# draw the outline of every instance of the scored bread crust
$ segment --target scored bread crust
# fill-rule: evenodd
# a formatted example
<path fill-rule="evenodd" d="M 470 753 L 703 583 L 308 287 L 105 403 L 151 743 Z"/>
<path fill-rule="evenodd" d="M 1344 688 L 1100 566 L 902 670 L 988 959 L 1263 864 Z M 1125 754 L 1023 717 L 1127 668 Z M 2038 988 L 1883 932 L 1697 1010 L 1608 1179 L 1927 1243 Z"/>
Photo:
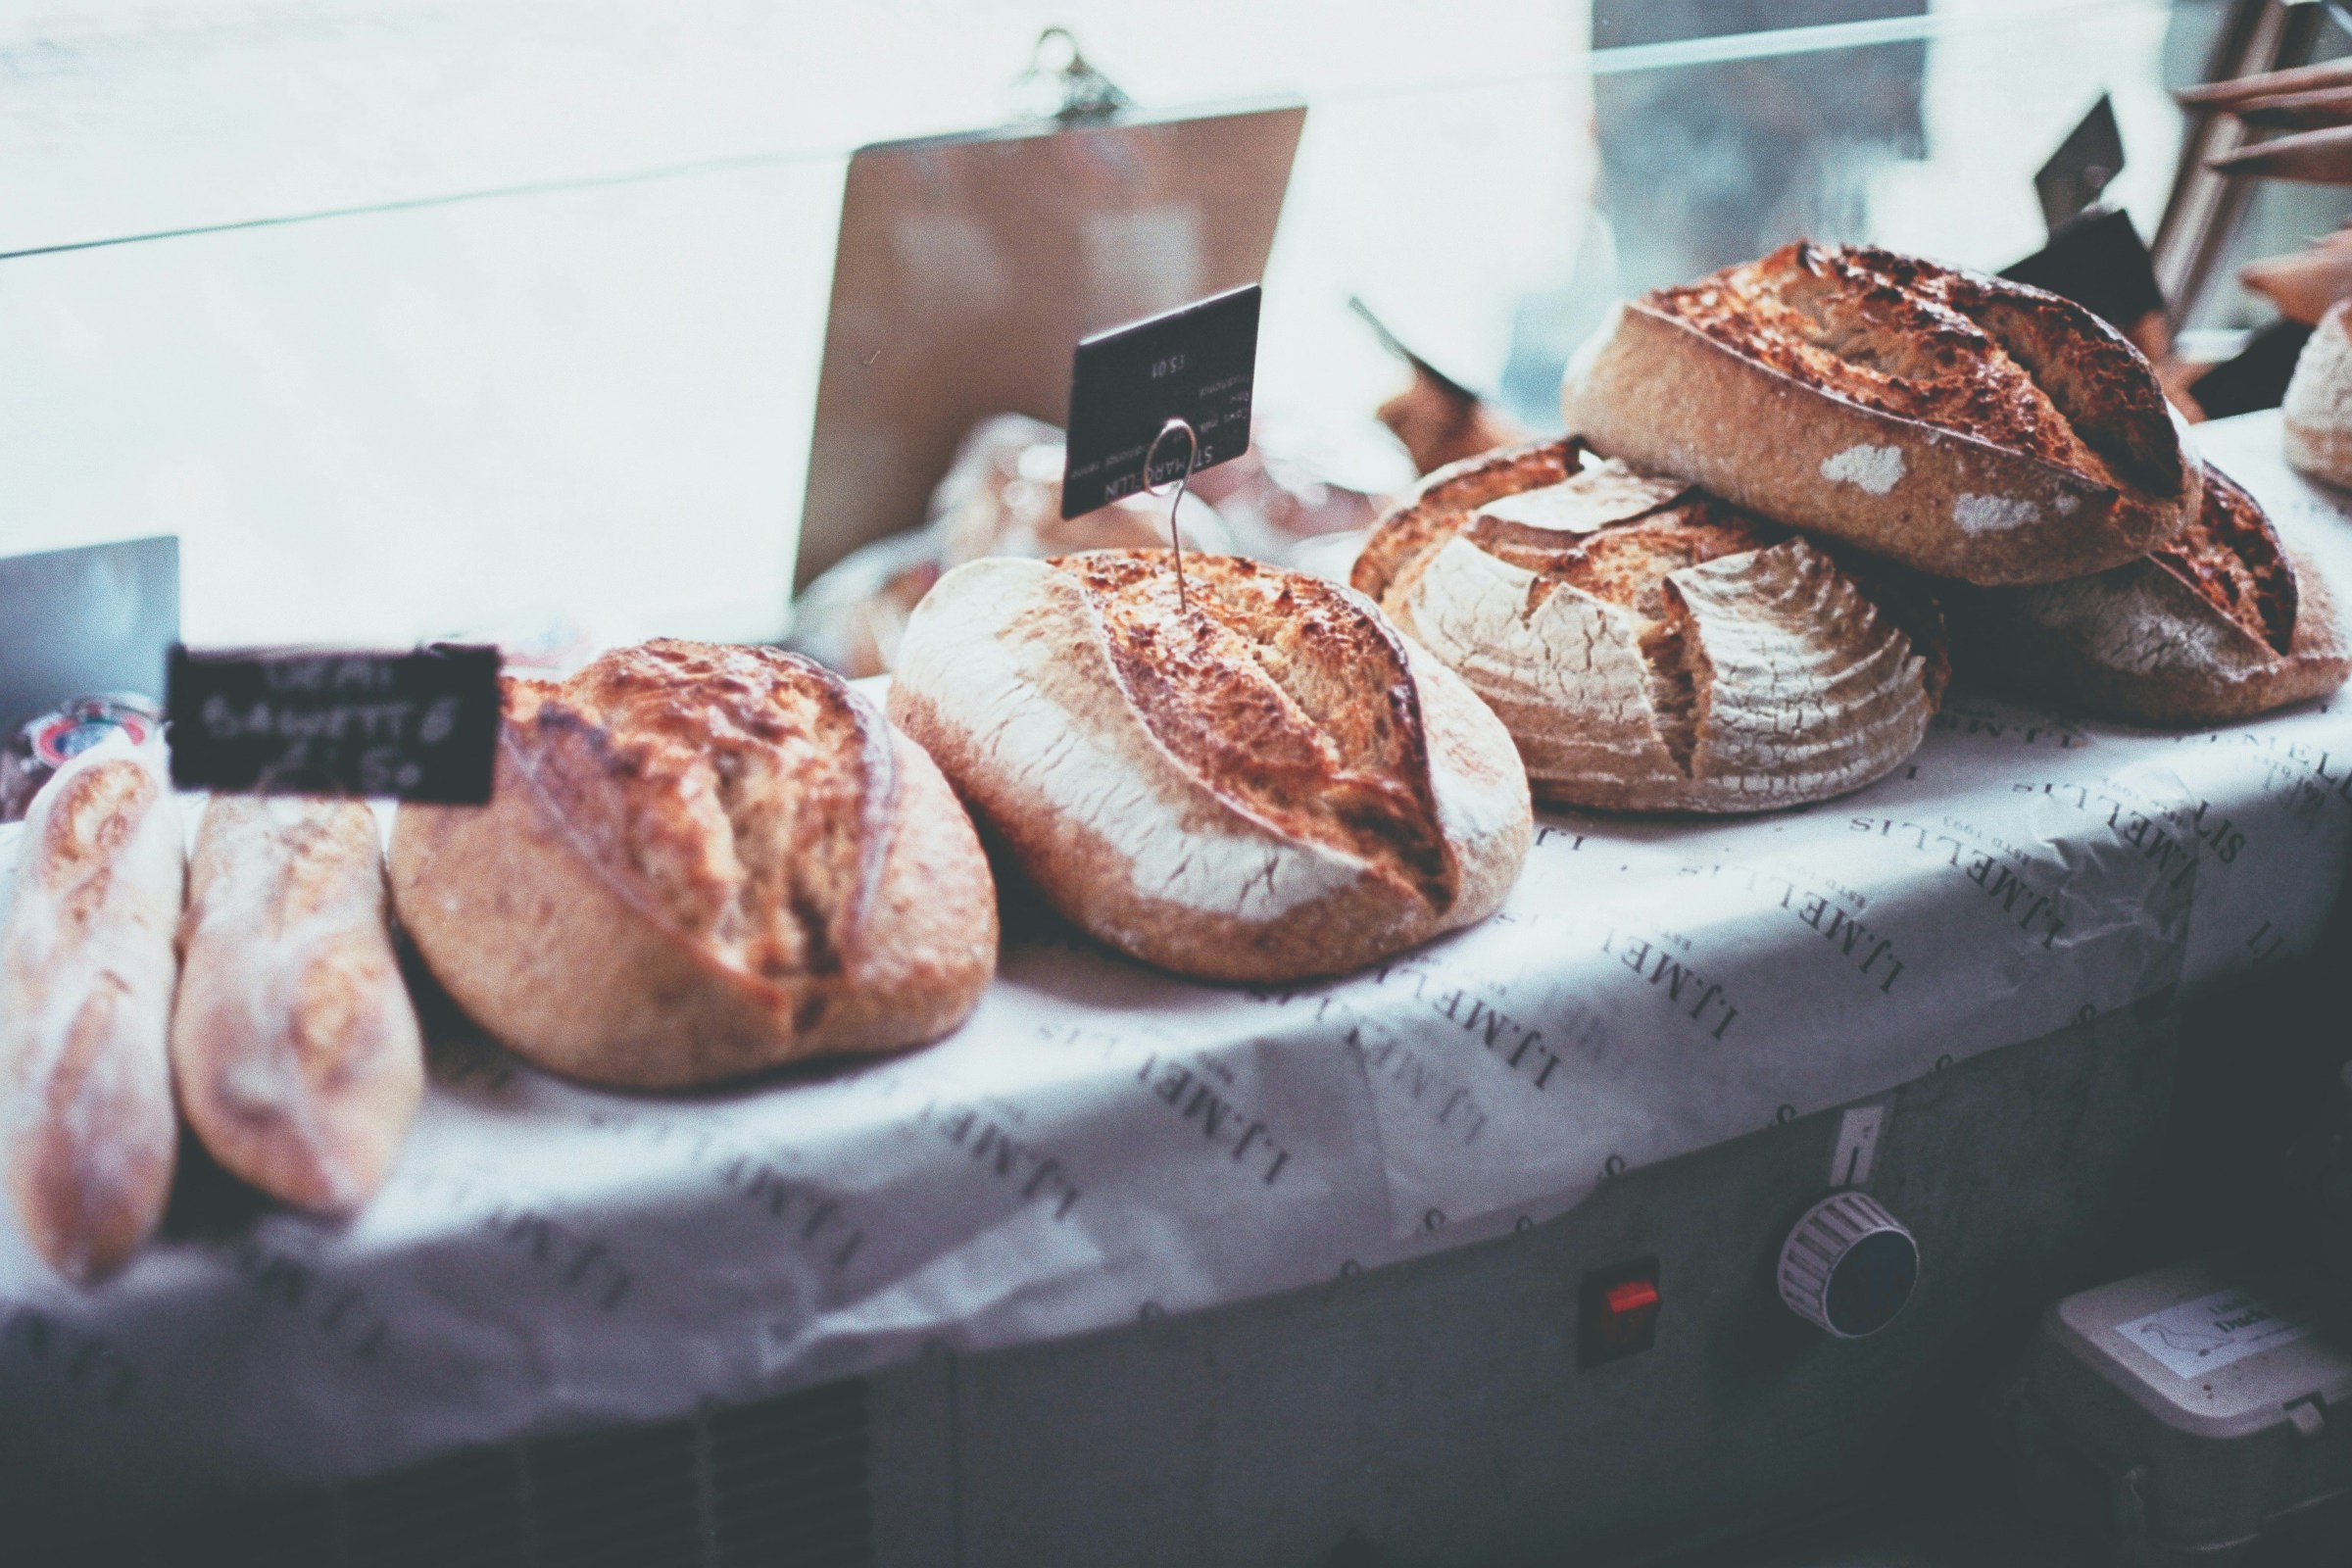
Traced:
<path fill-rule="evenodd" d="M 179 928 L 184 966 L 172 1028 L 172 1065 L 181 1107 L 191 1128 L 221 1166 L 274 1198 L 318 1213 L 352 1213 L 383 1183 L 419 1106 L 423 1074 L 420 1026 L 398 965 L 389 926 L 383 851 L 374 813 L 363 801 L 216 794 L 206 805 L 189 872 L 188 904 Z"/>
<path fill-rule="evenodd" d="M 2352 301 L 2338 302 L 2324 315 L 2300 352 L 2281 403 L 2284 455 L 2289 465 L 2309 476 L 2342 487 L 2352 487 Z"/>
<path fill-rule="evenodd" d="M 2199 466 L 2144 357 L 2088 311 L 2044 291 L 1867 247 L 1817 248 L 1798 242 L 1754 263 L 1623 304 L 1569 365 L 1561 397 L 1567 425 L 1625 462 L 1692 480 L 1725 499 L 1789 525 L 1825 533 L 1935 575 L 1980 584 L 2040 583 L 2104 569 L 2146 553 L 2185 524 L 2198 501 Z"/>
<path fill-rule="evenodd" d="M 663 640 L 606 656 L 562 684 L 509 680 L 492 801 L 485 807 L 402 806 L 394 829 L 390 871 L 396 911 L 434 975 L 476 1023 L 518 1054 L 553 1070 L 589 1081 L 654 1089 L 714 1083 L 820 1054 L 888 1052 L 939 1038 L 968 1015 L 994 972 L 998 933 L 993 882 L 971 823 L 932 762 L 831 671 L 782 651 Z"/>
<path fill-rule="evenodd" d="M 2278 535 L 2251 497 L 2216 469 L 2207 473 L 2203 515 L 2193 540 L 2092 576 L 2034 587 L 1978 591 L 1955 599 L 1950 610 L 1964 660 L 2022 689 L 2076 704 L 2092 714 L 2165 726 L 2241 719 L 2333 691 L 2352 674 L 2352 652 L 2334 596 L 2314 559 Z"/>
<path fill-rule="evenodd" d="M 1382 602 L 1398 572 L 1425 551 L 1455 532 L 1469 513 L 1498 498 L 1563 482 L 1577 471 L 1584 443 L 1572 438 L 1534 441 L 1474 455 L 1432 471 L 1420 481 L 1411 497 L 1383 516 L 1367 538 L 1350 572 L 1350 585 L 1377 604 Z"/>
<path fill-rule="evenodd" d="M 1094 936 L 1151 964 L 1214 980 L 1270 981 L 1343 972 L 1492 913 L 1514 881 L 1533 833 L 1527 785 L 1505 731 L 1459 680 L 1393 632 L 1369 603 L 1336 585 L 1229 557 L 1185 557 L 1189 606 L 1179 607 L 1167 554 L 1135 550 L 1038 562 L 998 558 L 965 564 L 945 576 L 911 616 L 890 693 L 891 715 L 934 756 L 989 833 L 1053 906 Z"/>
<path fill-rule="evenodd" d="M 1930 607 L 1903 603 L 1891 585 L 1865 584 L 1814 544 L 1687 487 L 1603 463 L 1566 482 L 1530 491 L 1515 512 L 1494 492 L 1503 475 L 1542 479 L 1556 467 L 1517 450 L 1489 455 L 1489 485 L 1470 484 L 1467 470 L 1447 478 L 1452 495 L 1486 494 L 1489 510 L 1448 507 L 1425 494 L 1403 504 L 1368 540 L 1359 580 L 1387 580 L 1385 607 L 1402 629 L 1461 674 L 1515 737 L 1536 796 L 1553 804 L 1613 809 L 1734 812 L 1775 808 L 1842 794 L 1884 775 L 1916 748 L 1936 708 L 1943 673 L 1939 615 Z M 1576 470 L 1581 442 L 1552 443 L 1561 469 Z"/>

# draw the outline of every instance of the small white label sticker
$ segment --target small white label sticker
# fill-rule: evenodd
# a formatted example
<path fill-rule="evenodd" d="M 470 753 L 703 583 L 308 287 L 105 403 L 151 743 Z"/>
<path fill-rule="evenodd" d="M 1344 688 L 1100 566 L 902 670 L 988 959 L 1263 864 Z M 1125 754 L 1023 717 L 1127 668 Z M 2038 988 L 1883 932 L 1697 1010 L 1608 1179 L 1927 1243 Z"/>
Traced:
<path fill-rule="evenodd" d="M 2118 1332 L 2180 1378 L 2190 1379 L 2311 1335 L 2312 1325 L 2281 1314 L 2242 1289 L 2230 1289 L 2179 1304 L 2118 1326 Z"/>
<path fill-rule="evenodd" d="M 1842 1112 L 1830 1174 L 1831 1185 L 1835 1187 L 1860 1187 L 1870 1181 L 1875 1160 L 1875 1151 L 1885 1121 L 1886 1105 L 1853 1106 Z"/>

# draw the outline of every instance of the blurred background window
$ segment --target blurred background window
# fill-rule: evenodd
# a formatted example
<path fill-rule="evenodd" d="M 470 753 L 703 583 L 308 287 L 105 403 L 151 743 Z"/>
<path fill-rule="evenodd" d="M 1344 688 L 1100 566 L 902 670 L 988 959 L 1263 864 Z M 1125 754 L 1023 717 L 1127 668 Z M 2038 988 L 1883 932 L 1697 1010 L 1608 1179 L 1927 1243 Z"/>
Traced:
<path fill-rule="evenodd" d="M 2102 93 L 2112 99 L 2128 161 L 2108 195 L 2152 235 L 2172 179 L 2182 122 L 2165 88 L 2196 74 L 2224 6 L 2208 0 L 1494 0 L 1136 3 L 896 0 L 824 8 L 740 0 L 49 0 L 0 17 L 0 552 L 168 532 L 180 534 L 191 641 L 392 640 L 438 634 L 769 637 L 783 628 L 846 157 L 859 143 L 1002 122 L 1042 27 L 1070 26 L 1091 61 L 1150 109 L 1295 92 L 1310 109 L 1267 275 L 1259 409 L 1363 422 L 1403 374 L 1346 305 L 1360 294 L 1408 343 L 1533 428 L 1552 424 L 1559 367 L 1612 298 L 1757 254 L 1788 237 L 1869 238 L 1978 267 L 2002 268 L 2044 242 L 2033 172 Z M 2275 186 L 2256 197 L 2248 254 L 2286 249 L 2341 217 L 2340 195 Z M 2224 278 L 2198 320 L 2250 326 L 2266 313 Z"/>

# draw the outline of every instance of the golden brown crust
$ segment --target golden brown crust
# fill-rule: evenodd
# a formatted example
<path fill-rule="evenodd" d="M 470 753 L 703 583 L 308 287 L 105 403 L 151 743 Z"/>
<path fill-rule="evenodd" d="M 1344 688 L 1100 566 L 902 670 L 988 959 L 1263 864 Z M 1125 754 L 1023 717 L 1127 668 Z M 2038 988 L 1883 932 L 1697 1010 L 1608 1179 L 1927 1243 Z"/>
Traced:
<path fill-rule="evenodd" d="M 1796 382 L 1888 414 L 1934 425 L 2115 483 L 2110 460 L 2147 489 L 2178 490 L 2181 477 L 2178 447 L 2145 438 L 2167 424 L 2162 395 L 2143 358 L 2101 319 L 2062 296 L 1867 246 L 1821 248 L 1799 241 L 1746 266 L 1651 294 L 1646 303 Z"/>
<path fill-rule="evenodd" d="M 2077 306 L 2041 291 L 1860 246 L 1830 250 L 1797 244 L 1751 264 L 1629 303 L 1574 361 L 1562 388 L 1569 425 L 1627 461 L 1697 482 L 1733 502 L 1790 525 L 1831 534 L 1919 569 L 1975 583 L 2043 582 L 2111 566 L 2163 543 L 2192 516 L 2200 478 L 2151 368 L 2126 339 Z"/>
<path fill-rule="evenodd" d="M 1248 814 L 1289 837 L 1313 840 L 1370 862 L 1389 863 L 1441 913 L 1452 901 L 1456 876 L 1439 825 L 1419 698 L 1401 644 L 1385 622 L 1322 580 L 1231 557 L 1197 557 L 1187 564 L 1189 607 L 1180 603 L 1170 557 L 1159 551 L 1092 553 L 1049 562 L 1078 578 L 1101 623 L 1127 699 L 1153 736 L 1191 771 Z"/>
<path fill-rule="evenodd" d="M 891 692 L 891 714 L 936 758 L 992 835 L 1051 904 L 1090 933 L 1150 963 L 1214 979 L 1269 981 L 1342 972 L 1491 913 L 1507 891 L 1533 831 L 1525 783 L 1506 733 L 1457 680 L 1393 633 L 1365 600 L 1319 580 L 1232 559 L 1186 557 L 1189 605 L 1178 608 L 1170 561 L 1163 552 L 1121 552 L 1060 560 L 976 562 L 949 574 L 911 619 Z"/>
<path fill-rule="evenodd" d="M 2255 501 L 2215 469 L 2208 473 L 2200 523 L 2178 547 L 2091 576 L 2034 587 L 1983 591 L 1960 596 L 1951 606 L 1963 662 L 2031 695 L 2065 701 L 2091 714 L 2161 726 L 2230 721 L 2323 695 L 2352 676 L 2352 655 L 2334 598 L 2314 561 L 2280 536 Z"/>
<path fill-rule="evenodd" d="M 890 1051 L 939 1037 L 968 1014 L 995 968 L 994 888 L 970 825 L 934 768 L 835 675 L 779 650 L 662 641 L 607 656 L 561 685 L 513 682 L 492 803 L 487 808 L 402 808 L 396 826 L 391 871 L 396 907 L 438 979 L 492 1035 L 547 1067 L 597 1081 L 660 1088 L 709 1082 L 825 1053 Z"/>
<path fill-rule="evenodd" d="M 381 1185 L 417 1111 L 423 1077 L 420 1030 L 392 948 L 381 845 L 373 812 L 362 802 L 219 795 L 208 802 L 191 865 L 189 905 L 181 923 L 182 982 L 172 1019 L 172 1067 L 181 1106 L 192 1129 L 222 1166 L 274 1198 L 317 1212 L 351 1213 Z"/>
<path fill-rule="evenodd" d="M 2264 512 L 2251 496 L 2221 472 L 2208 466 L 2199 514 L 2178 538 L 2150 554 L 2155 563 L 2179 577 L 2219 612 L 2283 656 L 2290 650 L 2298 606 L 2295 575 Z"/>
<path fill-rule="evenodd" d="M 1395 578 L 1412 559 L 1461 526 L 1458 520 L 1491 500 L 1562 482 L 1577 470 L 1583 444 L 1572 438 L 1502 448 L 1459 461 L 1428 475 L 1405 504 L 1394 509 L 1377 523 L 1351 570 L 1350 585 L 1378 604 Z"/>
<path fill-rule="evenodd" d="M 540 743 L 514 753 L 538 792 L 579 838 L 584 855 L 614 877 L 617 890 L 746 971 L 773 976 L 836 973 L 861 940 L 896 806 L 897 777 L 885 720 L 841 681 L 781 651 L 662 640 L 608 654 L 564 682 L 514 681 L 508 686 L 508 720 L 515 734 L 536 733 Z"/>

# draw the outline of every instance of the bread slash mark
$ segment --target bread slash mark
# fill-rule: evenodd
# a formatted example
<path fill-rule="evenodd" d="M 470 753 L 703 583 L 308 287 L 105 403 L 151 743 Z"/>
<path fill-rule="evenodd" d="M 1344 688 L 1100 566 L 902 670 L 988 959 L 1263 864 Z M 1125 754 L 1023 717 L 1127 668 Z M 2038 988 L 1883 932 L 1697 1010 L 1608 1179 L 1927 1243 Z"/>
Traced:
<path fill-rule="evenodd" d="M 1413 887 L 1435 911 L 1451 908 L 1460 878 L 1439 822 L 1418 689 L 1400 641 L 1348 591 L 1226 557 L 1195 562 L 1188 604 L 1180 606 L 1155 551 L 1066 556 L 1049 564 L 1078 578 L 1101 624 L 1119 681 L 1152 737 L 1198 779 L 1244 812 L 1287 835 L 1325 845 Z"/>

